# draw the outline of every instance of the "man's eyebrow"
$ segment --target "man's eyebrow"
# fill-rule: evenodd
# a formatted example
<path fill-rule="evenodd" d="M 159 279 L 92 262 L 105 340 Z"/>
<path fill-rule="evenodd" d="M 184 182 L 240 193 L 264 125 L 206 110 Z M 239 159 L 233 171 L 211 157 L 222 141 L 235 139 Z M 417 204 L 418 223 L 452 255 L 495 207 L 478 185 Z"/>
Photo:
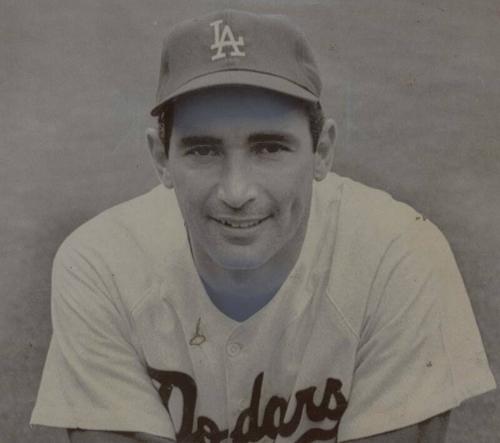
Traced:
<path fill-rule="evenodd" d="M 296 141 L 296 137 L 290 134 L 279 133 L 269 132 L 259 133 L 251 134 L 248 138 L 249 143 L 267 142 L 271 141 L 282 142 L 292 142 Z"/>
<path fill-rule="evenodd" d="M 222 144 L 222 140 L 220 138 L 209 136 L 185 136 L 187 137 L 182 137 L 180 141 L 180 145 L 184 146 L 203 145 L 218 145 Z"/>

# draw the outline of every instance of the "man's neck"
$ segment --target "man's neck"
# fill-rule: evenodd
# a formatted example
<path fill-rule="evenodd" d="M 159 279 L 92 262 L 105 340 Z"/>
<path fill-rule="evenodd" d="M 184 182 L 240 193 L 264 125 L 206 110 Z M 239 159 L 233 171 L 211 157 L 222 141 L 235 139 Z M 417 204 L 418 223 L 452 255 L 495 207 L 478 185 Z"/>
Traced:
<path fill-rule="evenodd" d="M 239 321 L 245 320 L 266 305 L 274 296 L 286 280 L 296 263 L 303 246 L 306 229 L 306 225 L 297 234 L 292 242 L 264 265 L 256 269 L 242 270 L 226 269 L 219 266 L 198 252 L 192 249 L 193 259 L 199 275 L 203 282 L 208 295 L 217 308 L 230 318 Z"/>

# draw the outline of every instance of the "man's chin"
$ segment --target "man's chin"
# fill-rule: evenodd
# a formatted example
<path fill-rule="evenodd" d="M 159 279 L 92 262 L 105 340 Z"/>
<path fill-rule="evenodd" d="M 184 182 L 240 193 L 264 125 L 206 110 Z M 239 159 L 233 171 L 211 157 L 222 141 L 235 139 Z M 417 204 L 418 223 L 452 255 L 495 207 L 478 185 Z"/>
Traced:
<path fill-rule="evenodd" d="M 232 271 L 250 271 L 255 270 L 265 265 L 268 261 L 269 257 L 262 254 L 255 254 L 241 253 L 230 253 L 227 252 L 219 254 L 215 253 L 211 254 L 213 261 L 222 268 Z"/>

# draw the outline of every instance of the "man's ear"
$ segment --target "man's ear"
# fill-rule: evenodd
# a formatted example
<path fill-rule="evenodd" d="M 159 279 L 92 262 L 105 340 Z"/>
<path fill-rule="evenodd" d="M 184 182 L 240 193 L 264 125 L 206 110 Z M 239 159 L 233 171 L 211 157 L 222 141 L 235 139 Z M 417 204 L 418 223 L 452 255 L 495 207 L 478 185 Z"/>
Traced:
<path fill-rule="evenodd" d="M 318 139 L 315 155 L 314 178 L 318 181 L 323 180 L 331 169 L 333 164 L 334 154 L 334 145 L 336 132 L 334 120 L 330 119 L 326 119 Z"/>
<path fill-rule="evenodd" d="M 154 167 L 161 182 L 168 188 L 174 188 L 169 166 L 169 160 L 166 154 L 164 145 L 159 136 L 157 128 L 148 128 L 146 131 L 146 135 L 148 146 L 150 152 Z"/>

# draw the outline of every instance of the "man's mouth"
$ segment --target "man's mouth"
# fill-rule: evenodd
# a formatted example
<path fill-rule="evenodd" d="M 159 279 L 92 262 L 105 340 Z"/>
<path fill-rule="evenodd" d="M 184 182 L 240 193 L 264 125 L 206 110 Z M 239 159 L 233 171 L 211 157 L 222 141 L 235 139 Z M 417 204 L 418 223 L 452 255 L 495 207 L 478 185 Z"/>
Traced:
<path fill-rule="evenodd" d="M 210 217 L 211 219 L 224 226 L 236 229 L 247 229 L 252 228 L 259 225 L 271 216 L 261 218 L 257 219 L 244 219 L 226 218 Z"/>

